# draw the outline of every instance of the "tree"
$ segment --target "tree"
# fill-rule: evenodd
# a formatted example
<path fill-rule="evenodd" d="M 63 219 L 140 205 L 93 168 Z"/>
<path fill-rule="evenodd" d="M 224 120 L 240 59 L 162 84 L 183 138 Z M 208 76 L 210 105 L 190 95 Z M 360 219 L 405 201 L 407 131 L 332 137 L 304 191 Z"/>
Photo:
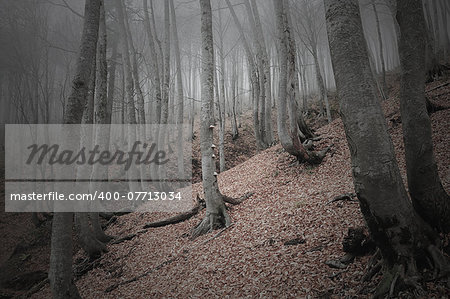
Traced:
<path fill-rule="evenodd" d="M 173 0 L 170 0 L 170 5 L 172 24 L 173 37 L 175 52 L 176 69 L 177 85 L 177 94 L 176 111 L 176 115 L 175 119 L 178 126 L 177 127 L 178 138 L 177 147 L 178 170 L 180 177 L 184 174 L 183 151 L 183 130 L 182 128 L 184 112 L 184 99 L 182 78 L 181 57 L 179 44 L 178 39 L 178 34 L 176 18 L 175 9 L 174 5 Z"/>
<path fill-rule="evenodd" d="M 382 255 L 383 277 L 374 296 L 379 297 L 398 290 L 399 285 L 420 289 L 419 280 L 423 274 L 422 270 L 427 267 L 435 269 L 439 276 L 449 270 L 448 262 L 438 249 L 439 239 L 428 224 L 423 221 L 414 210 L 408 198 L 395 157 L 392 142 L 388 133 L 384 117 L 375 93 L 374 82 L 370 68 L 367 50 L 363 34 L 358 4 L 357 0 L 325 0 L 327 30 L 341 113 L 347 139 L 350 149 L 355 190 L 360 202 L 360 207 L 371 234 Z M 429 263 L 420 263 L 425 259 L 429 259 Z"/>
<path fill-rule="evenodd" d="M 206 204 L 206 217 L 194 228 L 192 236 L 195 237 L 224 225 L 229 226 L 231 222 L 217 184 L 217 174 L 215 171 L 215 160 L 213 154 L 213 137 L 214 121 L 211 116 L 213 112 L 214 86 L 214 68 L 212 22 L 212 16 L 210 0 L 200 0 L 201 14 L 202 57 L 201 88 L 201 99 L 202 103 L 201 110 L 201 122 L 200 141 L 202 157 L 202 177 L 203 187 Z"/>
<path fill-rule="evenodd" d="M 261 129 L 260 131 L 261 121 L 259 115 L 260 84 L 259 81 L 257 65 L 253 57 L 253 54 L 251 50 L 248 42 L 245 36 L 244 31 L 240 22 L 229 0 L 225 0 L 229 9 L 235 24 L 238 29 L 240 36 L 242 42 L 246 53 L 248 65 L 251 89 L 251 95 L 253 106 L 253 118 L 254 132 L 256 141 L 258 148 L 263 149 L 267 147 L 261 135 Z"/>
<path fill-rule="evenodd" d="M 127 36 L 126 22 L 128 22 L 124 10 L 122 1 L 118 0 L 115 1 L 119 25 L 119 32 L 121 37 L 122 49 L 122 58 L 124 67 L 125 87 L 126 98 L 127 114 L 128 131 L 127 133 L 129 150 L 131 151 L 135 140 L 136 140 L 136 116 L 134 100 L 134 91 L 133 72 L 130 54 L 130 49 L 129 40 Z M 135 180 L 139 177 L 139 170 L 133 165 L 128 171 L 128 176 L 129 180 L 128 182 L 130 191 L 134 192 L 137 191 L 141 191 L 141 184 Z"/>
<path fill-rule="evenodd" d="M 297 19 L 297 26 L 294 27 L 300 40 L 313 57 L 314 61 L 315 73 L 319 91 L 320 108 L 322 113 L 323 109 L 322 102 L 325 106 L 327 119 L 329 123 L 332 121 L 327 92 L 324 78 L 322 74 L 319 62 L 319 52 L 318 50 L 320 34 L 322 30 L 324 23 L 322 22 L 319 14 L 321 6 L 307 0 L 303 0 L 298 2 L 294 2 L 294 8 L 297 14 L 298 12 L 302 17 Z"/>
<path fill-rule="evenodd" d="M 95 64 L 96 50 L 98 35 L 101 0 L 86 0 L 83 31 L 75 76 L 72 85 L 72 91 L 67 101 L 64 119 L 64 124 L 80 124 L 88 91 L 90 75 Z M 59 212 L 54 215 L 52 227 L 52 233 L 50 263 L 49 277 L 52 293 L 54 298 L 80 298 L 78 291 L 73 281 L 72 272 L 72 231 L 73 213 L 65 213 Z M 66 140 L 72 138 L 72 136 L 66 136 Z"/>
<path fill-rule="evenodd" d="M 297 109 L 295 81 L 298 83 L 297 76 L 295 69 L 295 49 L 290 38 L 290 27 L 288 21 L 287 12 L 285 6 L 287 2 L 284 0 L 283 1 L 273 0 L 274 4 L 278 34 L 280 68 L 279 89 L 279 94 L 277 98 L 277 124 L 279 140 L 285 150 L 290 154 L 296 157 L 301 162 L 305 161 L 312 164 L 320 164 L 329 148 L 317 153 L 317 152 L 307 150 L 301 140 L 301 136 L 305 137 L 299 128 L 299 114 Z M 289 129 L 286 123 L 289 121 Z"/>
<path fill-rule="evenodd" d="M 402 125 L 405 148 L 409 191 L 415 209 L 427 222 L 441 231 L 450 232 L 450 198 L 443 187 L 438 174 L 436 162 L 434 157 L 430 119 L 427 112 L 425 97 L 425 85 L 426 67 L 425 63 L 426 29 L 424 15 L 422 7 L 422 2 L 418 0 L 410 1 L 398 0 L 397 5 L 397 20 L 401 31 L 399 47 L 401 66 L 401 87 L 400 92 Z"/>
<path fill-rule="evenodd" d="M 381 90 L 382 88 L 382 94 L 383 98 L 387 98 L 386 94 L 387 94 L 386 74 L 386 70 L 384 58 L 383 39 L 382 39 L 380 23 L 378 12 L 375 0 L 371 0 L 372 9 L 373 9 L 375 17 L 376 23 L 377 35 L 379 44 L 380 58 L 381 66 L 382 70 L 382 85 Z"/>

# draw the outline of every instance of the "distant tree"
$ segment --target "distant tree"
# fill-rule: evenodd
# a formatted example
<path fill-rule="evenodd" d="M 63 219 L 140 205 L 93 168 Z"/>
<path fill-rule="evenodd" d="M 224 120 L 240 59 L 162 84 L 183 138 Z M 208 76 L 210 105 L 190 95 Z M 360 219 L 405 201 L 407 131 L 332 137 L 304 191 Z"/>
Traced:
<path fill-rule="evenodd" d="M 213 138 L 214 121 L 212 117 L 213 111 L 214 87 L 214 69 L 212 19 L 211 5 L 210 0 L 200 0 L 201 14 L 202 61 L 201 62 L 202 66 L 201 77 L 201 102 L 202 100 L 201 115 L 200 142 L 202 157 L 202 178 L 205 201 L 206 201 L 206 217 L 194 228 L 192 236 L 195 237 L 210 231 L 224 225 L 229 226 L 231 222 L 222 197 L 218 188 L 217 177 L 215 170 L 215 165 Z"/>
<path fill-rule="evenodd" d="M 300 14 L 301 17 L 296 18 L 296 23 L 291 25 L 296 29 L 297 35 L 302 43 L 312 56 L 314 61 L 315 73 L 319 91 L 318 91 L 320 102 L 321 111 L 323 111 L 323 103 L 325 106 L 328 123 L 332 121 L 327 92 L 324 77 L 322 74 L 319 62 L 320 58 L 319 45 L 319 41 L 320 35 L 323 29 L 324 23 L 320 17 L 322 16 L 321 7 L 317 2 L 307 0 L 293 1 L 293 8 L 296 14 Z"/>
<path fill-rule="evenodd" d="M 86 0 L 84 18 L 84 23 L 79 56 L 78 57 L 76 72 L 72 84 L 72 91 L 67 101 L 64 118 L 64 124 L 80 124 L 88 92 L 88 84 L 95 60 L 99 25 L 101 0 Z M 53 218 L 49 277 L 53 298 L 81 298 L 73 281 L 72 272 L 72 231 L 73 213 L 67 213 L 57 212 Z M 74 136 L 65 136 L 68 142 Z"/>
<path fill-rule="evenodd" d="M 121 50 L 124 71 L 126 100 L 127 114 L 127 123 L 129 124 L 127 132 L 129 151 L 131 149 L 136 139 L 136 112 L 134 100 L 135 83 L 133 79 L 133 70 L 132 59 L 130 54 L 133 49 L 130 45 L 127 30 L 127 20 L 122 1 L 116 0 L 115 4 L 119 26 L 119 33 L 121 38 L 122 52 Z M 141 191 L 141 184 L 135 180 L 140 177 L 139 170 L 136 166 L 131 166 L 127 174 L 129 179 L 129 190 L 133 192 L 137 191 Z"/>
<path fill-rule="evenodd" d="M 259 82 L 258 67 L 256 62 L 253 56 L 253 53 L 245 36 L 241 23 L 238 18 L 232 5 L 231 4 L 230 0 L 226 0 L 227 5 L 229 9 L 235 24 L 239 31 L 241 40 L 243 44 L 247 59 L 248 65 L 251 89 L 251 95 L 253 106 L 253 121 L 254 131 L 256 142 L 258 148 L 263 149 L 267 147 L 267 145 L 261 135 L 261 120 L 259 114 L 260 95 L 261 91 L 260 88 L 261 86 Z"/>
<path fill-rule="evenodd" d="M 290 154 L 296 157 L 299 161 L 314 164 L 318 164 L 321 162 L 329 148 L 319 152 L 310 151 L 306 148 L 306 144 L 309 144 L 305 137 L 305 135 L 299 128 L 301 114 L 298 113 L 295 84 L 298 84 L 297 75 L 295 68 L 295 48 L 291 38 L 286 7 L 287 0 L 273 0 L 275 9 L 278 39 L 280 68 L 279 87 L 279 94 L 277 98 L 277 124 L 279 140 L 284 149 Z M 302 137 L 307 142 L 302 144 Z"/>
<path fill-rule="evenodd" d="M 370 68 L 367 50 L 363 34 L 358 4 L 358 0 L 325 0 L 325 6 L 328 36 L 342 117 L 351 155 L 353 179 L 361 210 L 372 236 L 381 252 L 383 277 L 377 289 L 375 297 L 381 297 L 398 291 L 400 285 L 421 289 L 420 282 L 426 268 L 433 268 L 436 275 L 449 274 L 449 262 L 441 253 L 439 247 L 439 238 L 429 225 L 423 221 L 415 211 L 408 198 L 396 160 L 392 142 L 389 135 L 381 106 L 376 96 L 373 79 Z"/>
<path fill-rule="evenodd" d="M 401 33 L 399 47 L 401 66 L 401 87 L 400 92 L 402 125 L 405 148 L 409 192 L 415 209 L 428 223 L 444 232 L 450 232 L 450 197 L 443 187 L 437 171 L 437 167 L 433 152 L 432 133 L 430 120 L 427 110 L 425 96 L 426 64 L 425 65 L 426 29 L 421 0 L 397 0 L 397 18 Z"/>

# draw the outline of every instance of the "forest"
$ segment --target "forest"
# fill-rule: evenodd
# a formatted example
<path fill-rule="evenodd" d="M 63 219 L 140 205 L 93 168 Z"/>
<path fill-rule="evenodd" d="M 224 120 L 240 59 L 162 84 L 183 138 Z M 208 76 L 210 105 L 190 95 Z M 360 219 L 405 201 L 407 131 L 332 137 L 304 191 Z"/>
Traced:
<path fill-rule="evenodd" d="M 1 180 L 0 239 L 0 298 L 450 298 L 450 37 L 450 1 L 439 0 L 0 0 L 0 153 Z"/>

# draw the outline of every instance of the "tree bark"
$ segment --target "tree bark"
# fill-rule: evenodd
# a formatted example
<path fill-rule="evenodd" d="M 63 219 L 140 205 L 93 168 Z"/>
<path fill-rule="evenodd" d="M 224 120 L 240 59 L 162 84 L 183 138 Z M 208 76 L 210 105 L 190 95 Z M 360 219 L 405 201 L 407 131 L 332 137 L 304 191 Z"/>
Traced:
<path fill-rule="evenodd" d="M 401 31 L 399 49 L 402 70 L 401 75 L 401 87 L 400 92 L 402 125 L 405 148 L 409 192 L 416 211 L 432 226 L 443 232 L 450 232 L 450 198 L 443 187 L 437 171 L 437 165 L 434 157 L 433 150 L 431 122 L 427 112 L 425 97 L 425 76 L 426 72 L 425 61 L 425 52 L 426 40 L 425 23 L 421 1 L 417 0 L 410 1 L 398 0 L 397 19 Z"/>
<path fill-rule="evenodd" d="M 387 95 L 386 72 L 386 68 L 384 58 L 383 39 L 382 39 L 380 23 L 378 12 L 376 6 L 375 0 L 372 0 L 371 4 L 374 12 L 376 22 L 376 26 L 379 45 L 380 58 L 382 75 L 382 95 L 383 99 L 387 99 Z"/>
<path fill-rule="evenodd" d="M 383 296 L 395 287 L 396 283 L 400 281 L 409 287 L 420 288 L 417 280 L 420 276 L 424 265 L 419 263 L 423 258 L 429 258 L 437 272 L 448 270 L 448 263 L 439 251 L 437 237 L 430 227 L 417 215 L 409 201 L 396 160 L 392 142 L 388 133 L 385 119 L 380 104 L 376 97 L 360 16 L 357 0 L 325 0 L 326 21 L 332 61 L 345 131 L 350 150 L 355 191 L 360 202 L 360 207 L 371 234 L 381 252 L 383 259 L 383 277 L 377 289 L 375 297 Z"/>
<path fill-rule="evenodd" d="M 253 55 L 247 40 L 245 37 L 243 29 L 237 16 L 232 5 L 229 0 L 226 0 L 227 5 L 233 18 L 235 24 L 238 29 L 246 54 L 248 63 L 250 84 L 251 86 L 251 95 L 253 107 L 253 118 L 254 132 L 257 145 L 259 149 L 263 149 L 267 147 L 266 146 L 263 141 L 260 132 L 259 106 L 260 88 L 257 67 L 253 57 Z"/>
<path fill-rule="evenodd" d="M 292 41 L 290 37 L 290 28 L 287 15 L 285 0 L 280 1 L 273 0 L 275 10 L 278 36 L 280 68 L 279 85 L 279 94 L 277 98 L 277 119 L 278 135 L 283 148 L 290 154 L 296 157 L 301 162 L 305 161 L 312 164 L 319 164 L 322 160 L 328 150 L 317 153 L 306 150 L 301 141 L 300 137 L 297 107 L 295 96 L 295 81 L 297 81 L 295 69 L 295 49 Z M 286 125 L 289 120 L 289 129 Z"/>
<path fill-rule="evenodd" d="M 229 226 L 231 222 L 217 184 L 217 177 L 215 171 L 215 162 L 213 156 L 213 125 L 212 112 L 213 106 L 214 70 L 212 20 L 211 4 L 209 0 L 200 0 L 201 14 L 202 57 L 202 69 L 201 78 L 202 82 L 201 97 L 202 101 L 201 118 L 201 134 L 202 172 L 202 180 L 204 193 L 204 197 L 206 202 L 206 216 L 192 232 L 192 237 L 195 237 L 222 226 Z"/>
<path fill-rule="evenodd" d="M 128 150 L 131 151 L 136 138 L 136 117 L 134 99 L 134 93 L 133 70 L 130 55 L 130 47 L 128 42 L 126 26 L 125 22 L 127 22 L 123 8 L 122 1 L 116 0 L 116 8 L 118 16 L 119 28 L 119 32 L 121 37 L 122 47 L 122 58 L 124 66 L 125 88 L 127 112 L 127 123 L 129 124 L 127 132 L 128 142 Z M 142 191 L 140 183 L 135 180 L 140 177 L 139 171 L 135 165 L 132 165 L 129 169 L 127 173 L 129 189 L 132 192 Z"/>
<path fill-rule="evenodd" d="M 80 124 L 82 117 L 88 91 L 90 75 L 95 64 L 96 50 L 98 35 L 101 0 L 86 0 L 85 7 L 83 30 L 80 49 L 75 76 L 72 85 L 72 90 L 65 107 L 64 124 Z M 73 281 L 72 270 L 72 233 L 73 213 L 68 213 L 56 212 L 53 219 L 50 261 L 49 279 L 53 297 L 58 299 L 69 298 L 81 298 Z M 72 136 L 66 136 L 66 142 L 69 143 Z"/>
<path fill-rule="evenodd" d="M 173 37 L 175 52 L 176 69 L 177 89 L 176 116 L 175 121 L 177 125 L 177 152 L 178 156 L 177 157 L 178 173 L 181 178 L 184 174 L 183 149 L 183 130 L 182 123 L 183 125 L 184 107 L 184 98 L 183 89 L 182 74 L 181 57 L 178 38 L 178 34 L 176 18 L 175 9 L 174 5 L 173 0 L 170 0 L 170 5 L 172 24 Z"/>

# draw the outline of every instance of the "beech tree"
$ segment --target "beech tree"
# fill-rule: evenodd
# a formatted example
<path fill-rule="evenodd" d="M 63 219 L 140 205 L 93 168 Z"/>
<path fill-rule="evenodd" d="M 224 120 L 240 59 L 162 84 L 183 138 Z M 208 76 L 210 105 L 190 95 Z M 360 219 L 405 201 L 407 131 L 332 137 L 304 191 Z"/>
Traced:
<path fill-rule="evenodd" d="M 193 229 L 192 236 L 195 237 L 224 225 L 229 226 L 231 222 L 222 197 L 218 188 L 217 179 L 217 174 L 215 170 L 214 146 L 213 141 L 214 120 L 211 116 L 213 115 L 214 83 L 214 68 L 212 22 L 212 16 L 210 0 L 200 0 L 201 14 L 201 36 L 202 40 L 201 79 L 201 99 L 202 103 L 201 110 L 201 117 L 200 140 L 202 159 L 202 180 L 204 193 L 206 204 L 206 217 Z"/>
<path fill-rule="evenodd" d="M 439 250 L 439 240 L 437 235 L 426 222 L 424 222 L 416 212 L 410 202 L 403 184 L 384 116 L 375 93 L 374 82 L 370 68 L 367 50 L 363 34 L 358 4 L 358 0 L 325 0 L 327 30 L 341 113 L 347 139 L 350 148 L 354 185 L 362 213 L 372 236 L 381 252 L 383 277 L 374 296 L 379 297 L 398 291 L 400 286 L 412 287 L 421 290 L 420 282 L 426 268 L 432 268 L 437 276 L 448 273 L 449 263 Z M 421 262 L 428 259 L 427 263 Z"/>
<path fill-rule="evenodd" d="M 86 0 L 84 18 L 84 23 L 79 56 L 78 57 L 76 73 L 72 85 L 72 91 L 67 101 L 65 110 L 64 121 L 65 124 L 80 124 L 88 92 L 88 84 L 95 60 L 99 25 L 101 0 Z M 73 213 L 66 212 L 66 213 L 59 212 L 54 214 L 52 228 L 51 252 L 50 259 L 49 279 L 53 296 L 55 298 L 80 298 L 78 291 L 73 281 L 72 272 L 72 231 Z M 67 142 L 74 136 L 66 136 Z"/>
<path fill-rule="evenodd" d="M 416 211 L 429 223 L 441 231 L 450 232 L 450 198 L 443 187 L 438 174 L 436 162 L 434 158 L 430 118 L 427 112 L 425 97 L 426 66 L 425 62 L 426 30 L 424 15 L 421 0 L 415 0 L 407 1 L 397 0 L 397 20 L 401 30 L 399 47 L 401 67 L 401 87 L 400 92 L 402 125 L 405 148 L 409 192 Z"/>
<path fill-rule="evenodd" d="M 290 29 L 286 7 L 287 1 L 273 0 L 274 4 L 278 34 L 280 68 L 279 87 L 279 94 L 277 98 L 277 124 L 279 140 L 285 150 L 290 154 L 296 157 L 301 162 L 307 162 L 313 164 L 317 164 L 321 162 L 329 149 L 329 147 L 319 152 L 311 151 L 305 148 L 311 146 L 310 139 L 305 138 L 305 133 L 300 130 L 299 125 L 302 116 L 298 112 L 295 84 L 298 84 L 297 75 L 295 69 L 295 50 L 294 45 L 290 36 Z M 301 139 L 304 138 L 304 144 Z"/>

